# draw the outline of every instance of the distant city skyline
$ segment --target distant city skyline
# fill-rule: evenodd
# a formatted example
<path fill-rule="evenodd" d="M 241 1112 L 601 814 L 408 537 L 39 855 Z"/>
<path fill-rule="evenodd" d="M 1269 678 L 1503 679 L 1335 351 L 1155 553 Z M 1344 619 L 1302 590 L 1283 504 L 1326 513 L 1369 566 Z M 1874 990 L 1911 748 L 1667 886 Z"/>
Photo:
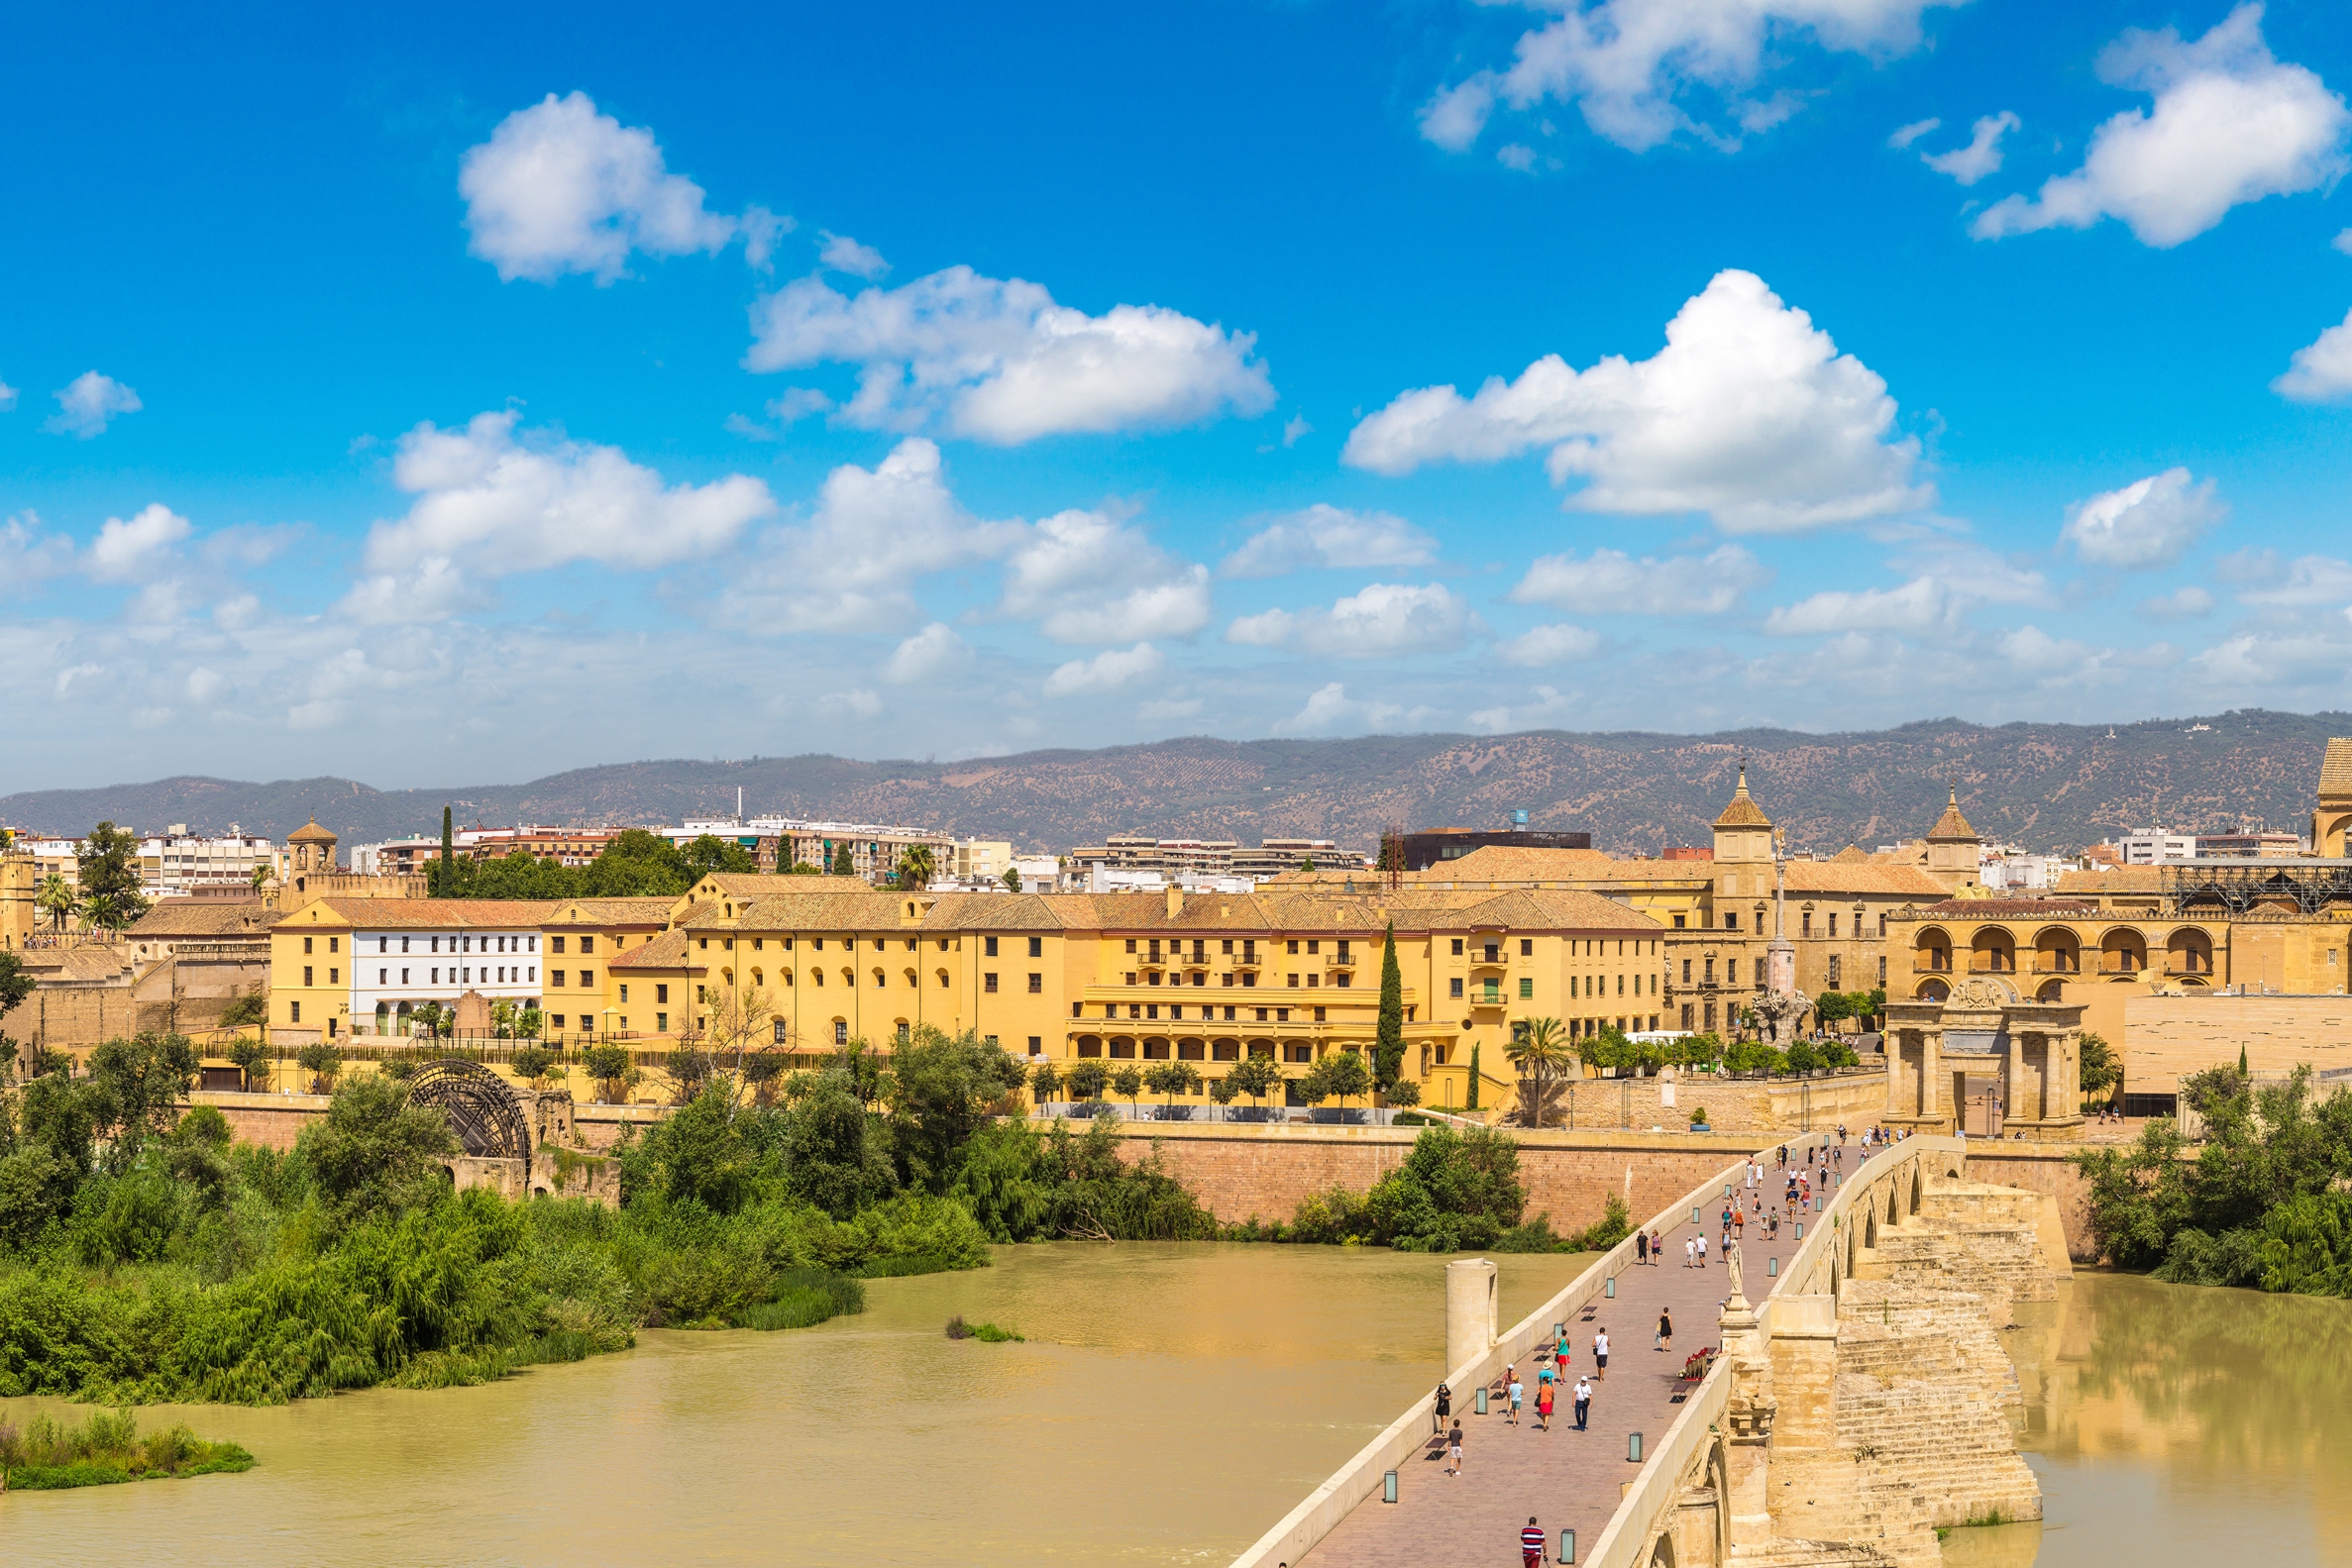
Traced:
<path fill-rule="evenodd" d="M 1405 731 L 1859 729 L 1929 717 L 2125 722 L 2169 713 L 2352 706 L 2352 552 L 2338 539 L 2352 421 L 2352 36 L 2318 3 L 2029 9 L 2018 0 L 1430 5 L 1381 12 L 1240 1 L 1176 9 L 853 10 L 413 12 L 400 30 L 336 15 L 298 32 L 164 11 L 20 18 L 8 74 L 19 241 L 0 261 L 19 307 L 0 346 L 0 651 L 16 699 L 0 793 L 180 774 L 364 777 L 385 786 L 543 776 L 622 757 L 802 753 L 961 758 L 1210 733 L 1239 739 Z"/>

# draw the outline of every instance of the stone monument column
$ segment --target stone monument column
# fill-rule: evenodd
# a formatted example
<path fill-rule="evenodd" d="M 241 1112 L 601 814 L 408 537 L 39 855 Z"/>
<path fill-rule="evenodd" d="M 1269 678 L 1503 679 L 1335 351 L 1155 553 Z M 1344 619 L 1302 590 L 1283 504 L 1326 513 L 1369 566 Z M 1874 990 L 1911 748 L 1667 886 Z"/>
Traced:
<path fill-rule="evenodd" d="M 2018 1103 L 2019 1087 L 2024 1079 L 2022 1036 L 2007 1027 L 2004 1019 L 2004 1031 L 2007 1041 L 2003 1080 L 1999 1089 L 2001 1115 L 2004 1121 L 2012 1115 L 2036 1115 L 2033 1107 L 2020 1107 Z"/>
<path fill-rule="evenodd" d="M 1446 1377 L 1487 1353 L 1496 1343 L 1498 1313 L 1497 1267 L 1490 1259 L 1465 1259 L 1446 1264 Z"/>

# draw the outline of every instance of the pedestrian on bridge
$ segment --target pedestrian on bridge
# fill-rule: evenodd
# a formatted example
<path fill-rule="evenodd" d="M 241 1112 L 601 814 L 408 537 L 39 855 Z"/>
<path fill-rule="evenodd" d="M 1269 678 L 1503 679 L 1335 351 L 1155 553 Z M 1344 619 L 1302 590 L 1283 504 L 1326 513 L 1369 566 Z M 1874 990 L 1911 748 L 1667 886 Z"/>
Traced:
<path fill-rule="evenodd" d="M 1695 1266 L 1695 1259 L 1697 1243 L 1695 1238 L 1686 1238 L 1685 1245 L 1685 1269 Z"/>
<path fill-rule="evenodd" d="M 1643 1265 L 1649 1262 L 1650 1249 L 1648 1235 L 1646 1231 L 1637 1233 L 1636 1237 L 1637 1247 L 1637 1265 Z"/>
<path fill-rule="evenodd" d="M 1458 1419 L 1454 1419 L 1447 1437 L 1448 1455 L 1448 1467 L 1446 1471 L 1447 1475 L 1458 1475 L 1461 1471 L 1463 1455 L 1462 1429 Z"/>
<path fill-rule="evenodd" d="M 1520 1534 L 1524 1568 L 1538 1568 L 1542 1561 L 1547 1539 L 1544 1529 L 1539 1525 L 1537 1516 L 1531 1516 Z"/>
<path fill-rule="evenodd" d="M 1538 1396 L 1537 1411 L 1541 1429 L 1549 1431 L 1549 1422 L 1554 1408 L 1556 1384 L 1548 1375 L 1540 1384 Z"/>
<path fill-rule="evenodd" d="M 1450 1413 L 1450 1389 L 1446 1383 L 1441 1382 L 1435 1394 L 1433 1432 L 1442 1432 Z"/>
<path fill-rule="evenodd" d="M 1662 1235 L 1654 1228 L 1650 1235 L 1650 1244 L 1653 1263 L 1655 1267 L 1663 1252 Z"/>
<path fill-rule="evenodd" d="M 1604 1324 L 1595 1334 L 1593 1342 L 1593 1351 L 1596 1367 L 1596 1375 L 1600 1380 L 1605 1380 L 1610 1348 L 1607 1331 Z"/>
<path fill-rule="evenodd" d="M 1523 1406 L 1524 1385 L 1514 1374 L 1510 1379 L 1508 1389 L 1508 1401 L 1507 1423 L 1516 1425 Z"/>
<path fill-rule="evenodd" d="M 1697 1266 L 1703 1270 L 1707 1264 L 1707 1239 L 1702 1231 L 1696 1236 L 1697 1258 Z"/>
<path fill-rule="evenodd" d="M 1592 1389 L 1589 1381 L 1581 1376 L 1573 1392 L 1576 1428 L 1580 1432 L 1587 1429 L 1587 1418 L 1592 1396 Z"/>
<path fill-rule="evenodd" d="M 1670 1353 L 1673 1330 L 1670 1314 L 1670 1308 L 1661 1308 L 1658 1324 L 1657 1348 L 1662 1352 Z"/>

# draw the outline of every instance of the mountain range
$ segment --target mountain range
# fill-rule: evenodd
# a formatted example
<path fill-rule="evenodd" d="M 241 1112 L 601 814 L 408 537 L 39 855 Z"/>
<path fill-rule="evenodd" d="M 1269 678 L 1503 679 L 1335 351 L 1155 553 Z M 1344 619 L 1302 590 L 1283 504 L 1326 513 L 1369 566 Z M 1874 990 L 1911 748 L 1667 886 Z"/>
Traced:
<path fill-rule="evenodd" d="M 1763 729 L 1700 735 L 1541 731 L 1486 737 L 1439 734 L 1236 742 L 1197 737 L 1088 751 L 1052 750 L 954 762 L 859 761 L 822 754 L 727 761 L 661 760 L 579 769 L 520 784 L 382 790 L 335 776 L 255 784 L 199 777 L 0 796 L 0 823 L 47 833 L 80 834 L 102 819 L 155 831 L 182 821 L 200 833 L 242 828 L 278 839 L 313 816 L 350 844 L 437 831 L 445 802 L 461 823 L 654 824 L 733 811 L 739 788 L 748 813 L 930 826 L 969 836 L 1012 839 L 1024 851 L 1060 851 L 1119 832 L 1221 838 L 1319 837 L 1370 849 L 1384 824 L 1498 827 L 1523 808 L 1532 827 L 1589 830 L 1597 848 L 1655 855 L 1662 846 L 1709 843 L 1708 829 L 1746 763 L 1753 792 L 1798 850 L 1871 846 L 1924 832 L 1952 790 L 1983 836 L 2039 850 L 2079 848 L 2129 828 L 2222 829 L 2250 822 L 2305 829 L 2326 738 L 2352 731 L 2352 715 L 2244 711 L 2111 726 L 2011 723 L 1993 728 L 1942 718 L 1875 732 L 1814 734 Z"/>

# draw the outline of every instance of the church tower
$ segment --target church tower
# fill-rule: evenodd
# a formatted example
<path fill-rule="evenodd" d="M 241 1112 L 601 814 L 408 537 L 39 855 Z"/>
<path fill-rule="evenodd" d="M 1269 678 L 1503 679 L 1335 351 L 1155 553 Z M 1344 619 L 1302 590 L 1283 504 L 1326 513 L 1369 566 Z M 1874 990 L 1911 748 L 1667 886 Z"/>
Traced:
<path fill-rule="evenodd" d="M 1952 787 L 1946 809 L 1926 835 L 1927 859 L 1925 870 L 1955 894 L 1980 887 L 1980 837 L 1958 808 L 1956 786 Z"/>

